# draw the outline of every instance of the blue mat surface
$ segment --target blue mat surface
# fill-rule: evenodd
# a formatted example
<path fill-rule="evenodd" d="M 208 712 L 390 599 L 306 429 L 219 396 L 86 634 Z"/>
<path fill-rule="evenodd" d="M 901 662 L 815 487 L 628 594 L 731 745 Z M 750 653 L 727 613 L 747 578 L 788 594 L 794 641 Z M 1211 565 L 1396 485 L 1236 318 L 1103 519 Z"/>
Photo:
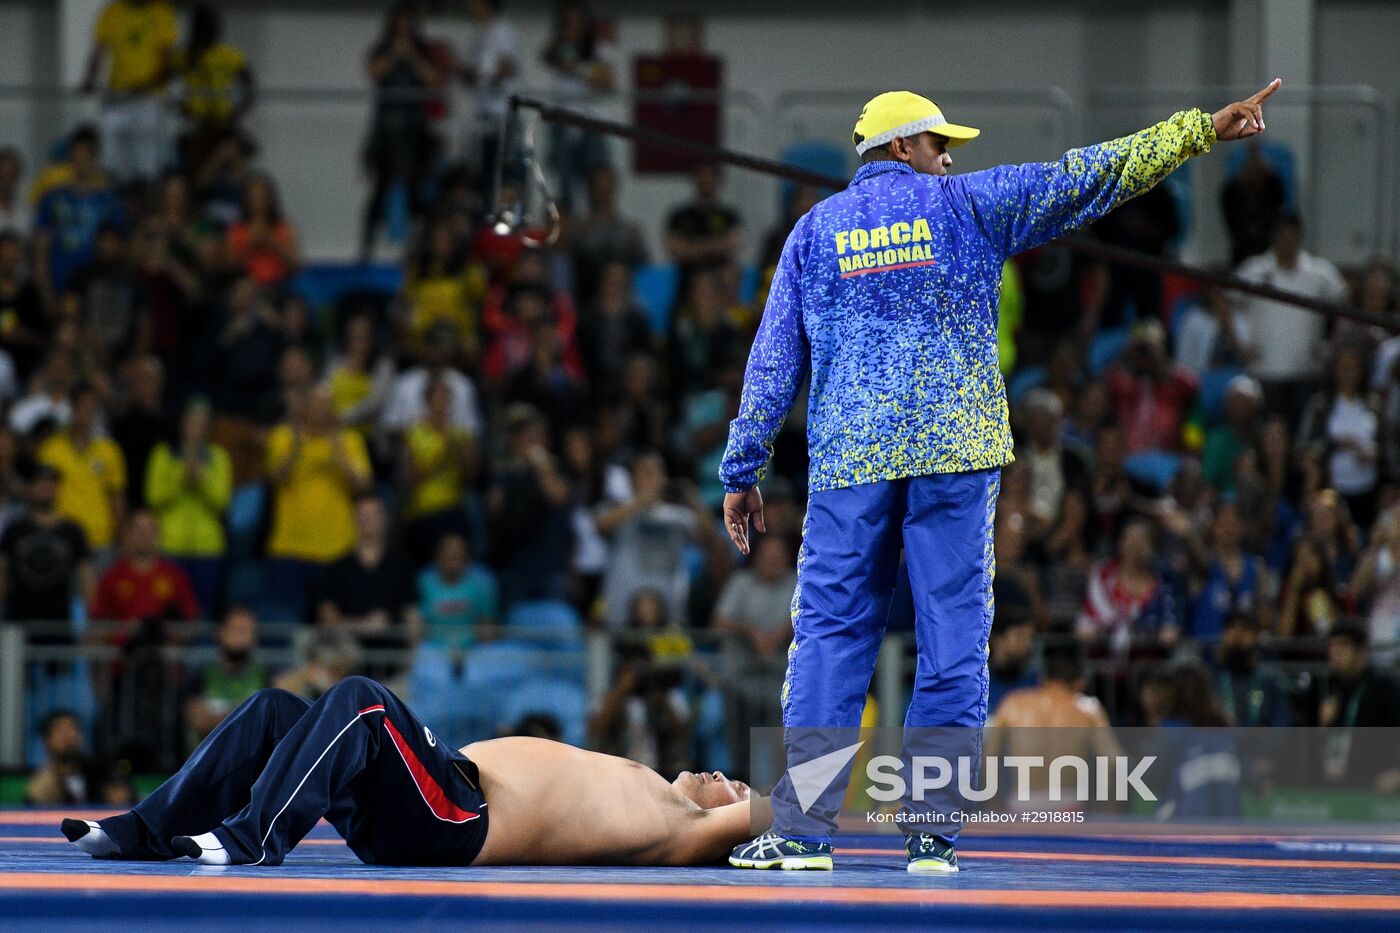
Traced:
<path fill-rule="evenodd" d="M 1333 928 L 1400 928 L 1400 836 L 1124 835 L 1055 837 L 968 834 L 960 850 L 964 871 L 953 877 L 912 876 L 905 872 L 897 837 L 846 837 L 833 873 L 742 872 L 726 868 L 393 868 L 361 865 L 328 827 L 321 826 L 278 868 L 208 869 L 183 860 L 161 863 L 115 863 L 90 860 L 65 843 L 57 832 L 57 814 L 0 811 L 0 930 L 171 930 L 242 931 L 284 922 L 293 933 L 366 927 L 393 931 L 488 921 L 493 929 L 642 930 L 664 923 L 668 931 L 780 927 L 845 928 L 966 927 L 1024 929 L 1222 928 L 1261 929 L 1301 919 Z"/>

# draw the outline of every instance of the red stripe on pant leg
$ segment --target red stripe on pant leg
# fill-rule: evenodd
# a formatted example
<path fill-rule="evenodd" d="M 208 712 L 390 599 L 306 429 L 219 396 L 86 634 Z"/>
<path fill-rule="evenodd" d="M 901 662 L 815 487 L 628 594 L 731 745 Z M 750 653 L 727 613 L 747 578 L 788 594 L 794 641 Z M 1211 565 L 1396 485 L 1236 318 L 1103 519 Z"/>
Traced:
<path fill-rule="evenodd" d="M 381 712 L 385 710 L 385 706 L 382 704 L 377 704 L 363 709 L 358 712 L 356 716 L 361 716 L 371 712 Z"/>
<path fill-rule="evenodd" d="M 429 808 L 438 819 L 449 822 L 462 823 L 478 818 L 478 814 L 463 809 L 448 799 L 442 788 L 428 772 L 424 765 L 402 735 L 386 716 L 384 720 L 384 725 L 410 772 L 413 779 Z"/>

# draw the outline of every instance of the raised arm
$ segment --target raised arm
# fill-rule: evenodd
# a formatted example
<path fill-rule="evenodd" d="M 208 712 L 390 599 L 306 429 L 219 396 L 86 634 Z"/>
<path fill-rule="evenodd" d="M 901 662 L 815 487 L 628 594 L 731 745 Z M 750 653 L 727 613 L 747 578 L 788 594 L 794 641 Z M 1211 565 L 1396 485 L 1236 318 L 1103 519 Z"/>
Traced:
<path fill-rule="evenodd" d="M 757 527 L 762 532 L 761 501 L 754 490 L 766 472 L 774 440 L 810 367 L 810 352 L 803 327 L 800 282 L 801 247 L 804 240 L 805 222 L 799 222 L 785 244 L 748 362 L 738 416 L 730 423 L 729 440 L 718 474 L 728 494 L 725 501 L 726 525 L 736 546 L 747 554 L 749 514 L 756 514 Z M 742 535 L 735 527 L 742 514 Z"/>
<path fill-rule="evenodd" d="M 968 207 L 993 244 L 1007 257 L 1039 245 L 1098 219 L 1116 207 L 1156 185 L 1190 157 L 1208 152 L 1214 142 L 1248 138 L 1264 131 L 1262 102 L 1279 88 L 1282 79 L 1275 79 L 1270 85 L 1244 101 L 1232 103 L 1211 115 L 1197 109 L 1178 112 L 1168 119 L 1128 136 L 1068 152 L 1059 161 L 1002 166 L 948 180 L 949 189 L 965 196 Z"/>
<path fill-rule="evenodd" d="M 772 822 L 771 799 L 754 794 L 747 800 L 690 814 L 678 821 L 675 852 L 672 857 L 677 865 L 711 865 L 722 862 L 734 847 L 769 829 Z"/>
<path fill-rule="evenodd" d="M 199 468 L 194 488 L 214 512 L 222 515 L 230 503 L 233 487 L 232 464 L 227 452 L 220 448 L 214 447 L 209 450 L 208 460 Z"/>

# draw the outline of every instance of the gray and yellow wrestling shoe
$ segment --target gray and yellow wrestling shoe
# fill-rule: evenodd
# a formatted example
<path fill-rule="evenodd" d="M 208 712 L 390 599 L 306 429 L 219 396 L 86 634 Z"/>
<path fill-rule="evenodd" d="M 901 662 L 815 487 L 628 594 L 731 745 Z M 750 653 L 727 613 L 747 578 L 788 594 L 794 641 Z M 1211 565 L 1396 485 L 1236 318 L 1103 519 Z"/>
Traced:
<path fill-rule="evenodd" d="M 906 838 L 906 849 L 908 856 L 907 872 L 916 873 L 935 873 L 940 874 L 957 873 L 959 870 L 957 858 L 954 848 L 933 835 L 924 833 L 911 833 Z"/>
<path fill-rule="evenodd" d="M 729 863 L 736 868 L 757 869 L 779 868 L 785 870 L 822 870 L 829 871 L 833 869 L 832 846 L 828 843 L 808 842 L 787 838 L 770 831 L 734 848 L 729 858 Z"/>

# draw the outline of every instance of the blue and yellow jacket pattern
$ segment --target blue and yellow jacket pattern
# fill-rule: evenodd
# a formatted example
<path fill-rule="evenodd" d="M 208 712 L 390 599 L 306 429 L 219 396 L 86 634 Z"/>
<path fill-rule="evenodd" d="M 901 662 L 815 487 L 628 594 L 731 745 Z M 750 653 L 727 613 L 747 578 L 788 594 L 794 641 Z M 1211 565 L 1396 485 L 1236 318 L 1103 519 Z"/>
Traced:
<path fill-rule="evenodd" d="M 808 422 L 811 492 L 915 476 L 999 467 L 1013 459 L 1005 389 L 998 363 L 997 320 L 1002 261 L 1094 220 L 1161 181 L 1189 157 L 1208 151 L 1216 138 L 1209 114 L 1191 109 L 1129 136 L 1069 152 L 1057 161 L 1003 166 L 965 175 L 925 176 L 896 161 L 865 163 L 846 189 L 820 202 L 798 222 L 785 244 L 747 367 L 740 409 L 732 424 L 719 476 L 728 492 L 743 491 L 757 484 L 764 474 L 775 437 L 805 377 L 811 377 Z"/>

